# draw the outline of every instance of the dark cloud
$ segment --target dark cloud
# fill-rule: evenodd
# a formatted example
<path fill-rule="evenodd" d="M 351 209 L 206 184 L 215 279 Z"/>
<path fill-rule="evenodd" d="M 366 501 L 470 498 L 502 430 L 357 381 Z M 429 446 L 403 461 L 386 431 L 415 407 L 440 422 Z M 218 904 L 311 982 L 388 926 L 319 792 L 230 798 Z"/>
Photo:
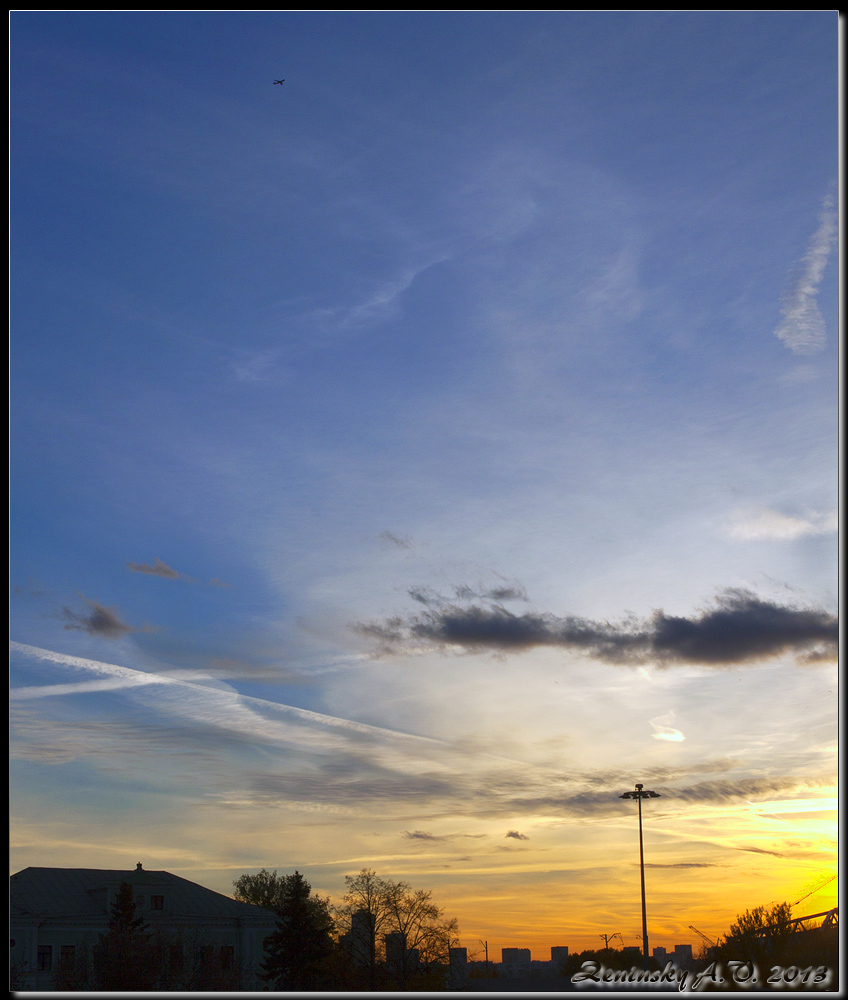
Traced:
<path fill-rule="evenodd" d="M 256 775 L 252 787 L 253 794 L 268 801 L 302 801 L 373 809 L 377 803 L 387 803 L 412 800 L 419 802 L 445 802 L 462 796 L 463 790 L 454 782 L 439 775 L 403 775 L 361 761 L 337 768 L 325 765 L 318 770 L 321 779 L 316 781 L 316 774 L 290 773 L 271 774 L 263 773 Z"/>
<path fill-rule="evenodd" d="M 645 868 L 669 868 L 673 869 L 678 868 L 684 869 L 691 868 L 725 867 L 716 863 L 708 862 L 673 863 L 666 864 L 656 863 L 651 863 L 645 862 Z"/>
<path fill-rule="evenodd" d="M 430 588 L 420 587 L 410 588 L 407 592 L 412 599 L 426 606 L 438 606 L 445 603 L 445 599 L 435 591 Z"/>
<path fill-rule="evenodd" d="M 742 846 L 737 848 L 738 850 L 769 855 L 781 858 L 786 856 L 782 853 L 768 850 L 752 846 Z"/>
<path fill-rule="evenodd" d="M 613 782 L 607 786 L 600 777 L 594 783 L 602 786 L 596 791 L 570 791 L 566 783 L 560 791 L 551 793 L 525 781 L 523 789 L 515 782 L 493 780 L 488 801 L 474 800 L 475 815 L 502 815 L 508 812 L 514 815 L 546 814 L 578 817 L 621 816 L 635 809 L 635 803 L 620 800 L 621 785 Z M 835 778 L 765 777 L 752 777 L 735 780 L 714 780 L 683 787 L 667 787 L 651 780 L 649 786 L 660 793 L 660 797 L 645 806 L 653 810 L 693 802 L 721 805 L 791 794 L 817 787 L 824 787 L 834 782 Z"/>
<path fill-rule="evenodd" d="M 719 803 L 729 802 L 740 798 L 747 799 L 772 796 L 776 794 L 794 792 L 801 788 L 825 787 L 833 782 L 831 778 L 804 779 L 793 777 L 751 777 L 737 780 L 723 779 L 702 782 L 686 787 L 675 789 L 666 793 L 678 800 Z"/>
<path fill-rule="evenodd" d="M 154 631 L 150 625 L 139 628 L 127 624 L 120 619 L 117 608 L 108 608 L 93 600 L 85 599 L 91 610 L 87 613 L 76 612 L 67 607 L 63 607 L 59 613 L 61 618 L 66 621 L 65 629 L 84 631 L 91 635 L 95 635 L 107 638 L 120 638 L 130 633 Z"/>
<path fill-rule="evenodd" d="M 427 841 L 440 841 L 446 839 L 446 838 L 435 835 L 422 831 L 415 830 L 417 831 L 404 831 L 403 835 L 405 839 Z"/>
<path fill-rule="evenodd" d="M 47 596 L 47 591 L 38 581 L 30 580 L 26 586 L 13 585 L 12 592 L 15 596 L 21 596 L 33 598 L 41 598 Z"/>
<path fill-rule="evenodd" d="M 526 591 L 519 585 L 509 586 L 505 585 L 488 588 L 480 587 L 476 590 L 465 584 L 453 587 L 455 599 L 464 601 L 476 599 L 480 599 L 492 602 L 499 602 L 513 600 L 528 601 Z M 451 607 L 451 599 L 446 597 L 429 587 L 411 587 L 407 592 L 415 601 L 429 607 Z"/>
<path fill-rule="evenodd" d="M 156 557 L 152 566 L 148 564 L 127 563 L 127 567 L 133 572 L 156 576 L 168 579 L 175 579 L 190 580 L 191 578 L 173 569 Z"/>
<path fill-rule="evenodd" d="M 500 605 L 489 606 L 448 604 L 439 606 L 430 591 L 416 591 L 418 601 L 431 606 L 421 615 L 352 626 L 361 634 L 378 641 L 382 651 L 453 648 L 468 651 L 515 652 L 541 646 L 552 646 L 582 653 L 610 663 L 634 665 L 650 662 L 666 665 L 692 663 L 725 666 L 762 660 L 786 653 L 797 653 L 806 663 L 835 658 L 838 645 L 838 618 L 823 610 L 792 607 L 765 600 L 746 590 L 730 589 L 719 594 L 712 607 L 691 618 L 667 615 L 658 609 L 648 621 L 628 620 L 616 625 L 577 617 L 535 613 L 515 614 Z"/>
<path fill-rule="evenodd" d="M 276 663 L 266 662 L 256 662 L 230 657 L 211 657 L 203 663 L 203 669 L 208 669 L 213 676 L 229 680 L 254 679 L 273 684 L 300 685 L 315 685 L 315 679 L 307 674 L 290 670 Z"/>
<path fill-rule="evenodd" d="M 520 832 L 514 830 L 510 830 L 505 834 L 505 838 L 512 838 L 517 840 L 526 841 L 530 838 L 520 833 Z"/>
<path fill-rule="evenodd" d="M 455 597 L 460 600 L 481 599 L 492 601 L 521 600 L 528 601 L 526 591 L 520 585 L 510 586 L 506 585 L 489 588 L 480 588 L 475 590 L 466 585 L 461 585 L 454 588 Z"/>
<path fill-rule="evenodd" d="M 410 539 L 406 537 L 400 537 L 388 530 L 381 532 L 380 539 L 391 545 L 408 550 L 412 550 L 414 547 Z"/>

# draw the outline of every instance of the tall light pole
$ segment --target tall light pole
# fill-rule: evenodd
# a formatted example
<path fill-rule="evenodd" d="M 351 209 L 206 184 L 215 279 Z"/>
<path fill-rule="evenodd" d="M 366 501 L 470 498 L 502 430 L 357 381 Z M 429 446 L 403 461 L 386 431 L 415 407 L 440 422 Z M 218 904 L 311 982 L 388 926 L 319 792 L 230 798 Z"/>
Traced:
<path fill-rule="evenodd" d="M 623 793 L 619 798 L 626 799 L 638 799 L 640 861 L 641 881 L 642 925 L 643 951 L 643 970 L 648 971 L 649 952 L 647 926 L 643 843 L 642 828 L 642 820 L 641 799 L 660 797 L 659 793 L 644 790 L 643 784 L 636 783 L 635 791 Z"/>

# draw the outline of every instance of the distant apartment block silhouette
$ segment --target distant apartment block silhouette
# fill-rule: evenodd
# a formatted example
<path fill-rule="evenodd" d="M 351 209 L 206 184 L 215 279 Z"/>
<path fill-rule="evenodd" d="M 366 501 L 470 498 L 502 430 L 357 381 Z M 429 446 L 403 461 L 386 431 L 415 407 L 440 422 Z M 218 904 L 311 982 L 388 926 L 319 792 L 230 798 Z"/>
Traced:
<path fill-rule="evenodd" d="M 265 985 L 259 977 L 265 938 L 276 929 L 276 915 L 269 910 L 235 900 L 166 871 L 146 871 L 139 862 L 134 870 L 75 869 L 31 867 L 10 876 L 10 963 L 22 990 L 51 991 L 56 973 L 71 974 L 76 966 L 89 959 L 101 935 L 107 932 L 112 907 L 122 882 L 132 887 L 137 916 L 141 917 L 169 956 L 169 973 L 172 982 L 196 982 L 203 973 L 206 982 L 221 982 L 217 988 L 260 989 Z"/>
<path fill-rule="evenodd" d="M 363 968 L 368 968 L 372 966 L 375 960 L 376 934 L 376 915 L 366 910 L 357 910 L 352 914 L 350 931 L 340 936 L 340 943 L 346 950 L 356 964 Z"/>
<path fill-rule="evenodd" d="M 691 968 L 693 963 L 693 953 L 691 944 L 676 944 L 671 958 L 677 968 Z"/>
<path fill-rule="evenodd" d="M 655 947 L 652 951 L 652 956 L 659 964 L 664 966 L 668 960 L 668 955 L 665 947 Z"/>
<path fill-rule="evenodd" d="M 532 970 L 531 950 L 526 948 L 502 948 L 501 972 L 508 977 L 527 975 Z"/>
<path fill-rule="evenodd" d="M 510 947 L 502 949 L 502 964 L 531 965 L 531 953 L 530 949 L 524 948 L 513 948 Z"/>
<path fill-rule="evenodd" d="M 551 962 L 553 965 L 558 967 L 566 962 L 569 956 L 569 948 L 566 946 L 551 946 Z"/>
<path fill-rule="evenodd" d="M 454 947 L 449 949 L 449 968 L 446 983 L 448 989 L 466 989 L 470 974 L 471 968 L 468 961 L 467 949 L 463 947 Z"/>

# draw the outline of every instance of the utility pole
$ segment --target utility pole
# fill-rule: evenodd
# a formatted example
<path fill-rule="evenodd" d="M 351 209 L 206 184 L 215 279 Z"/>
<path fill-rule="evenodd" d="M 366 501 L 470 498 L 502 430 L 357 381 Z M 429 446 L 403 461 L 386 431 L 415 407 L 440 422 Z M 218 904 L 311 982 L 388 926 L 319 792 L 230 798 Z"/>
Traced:
<path fill-rule="evenodd" d="M 621 939 L 623 945 L 623 938 L 620 932 L 616 932 L 610 935 L 602 934 L 598 935 L 603 938 L 605 942 L 605 949 L 609 949 L 609 942 L 617 936 Z"/>
<path fill-rule="evenodd" d="M 488 945 L 487 941 L 483 941 L 482 939 L 478 939 L 479 943 L 484 945 L 485 952 L 486 974 L 488 977 L 488 966 L 489 962 L 488 957 Z"/>

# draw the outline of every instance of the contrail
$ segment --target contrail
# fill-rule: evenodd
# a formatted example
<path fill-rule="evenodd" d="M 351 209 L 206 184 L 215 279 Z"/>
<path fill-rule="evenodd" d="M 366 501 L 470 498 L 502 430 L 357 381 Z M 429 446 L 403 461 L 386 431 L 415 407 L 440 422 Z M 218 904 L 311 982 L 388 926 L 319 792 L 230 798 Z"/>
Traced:
<path fill-rule="evenodd" d="M 56 695 L 157 685 L 178 686 L 196 693 L 198 699 L 218 711 L 190 712 L 184 696 L 179 702 L 184 714 L 201 715 L 204 720 L 234 728 L 232 724 L 236 715 L 246 713 L 251 717 L 245 731 L 273 737 L 272 733 L 261 730 L 281 725 L 270 719 L 263 719 L 251 706 L 266 713 L 270 712 L 305 723 L 386 739 L 410 741 L 442 747 L 449 745 L 446 741 L 357 722 L 251 696 L 241 695 L 236 692 L 193 682 L 178 676 L 140 671 L 101 661 L 56 652 L 11 641 L 10 649 L 19 653 L 67 666 L 108 676 L 108 680 L 12 689 L 11 696 L 15 700 Z"/>
<path fill-rule="evenodd" d="M 197 675 L 194 671 L 176 671 L 172 674 L 150 673 L 92 659 L 83 658 L 11 641 L 9 650 L 65 666 L 104 675 L 103 680 L 12 689 L 11 699 L 18 700 L 92 692 L 147 688 L 156 685 L 165 687 L 154 702 L 155 708 L 172 715 L 231 731 L 258 741 L 303 746 L 311 744 L 320 750 L 338 750 L 350 747 L 352 738 L 365 737 L 382 744 L 385 752 L 393 743 L 394 751 L 431 758 L 449 751 L 463 750 L 451 741 L 362 723 L 252 696 L 242 695 L 232 689 L 211 686 L 186 679 L 184 674 Z M 482 760 L 491 760 L 525 770 L 535 765 L 486 751 L 474 755 Z"/>

